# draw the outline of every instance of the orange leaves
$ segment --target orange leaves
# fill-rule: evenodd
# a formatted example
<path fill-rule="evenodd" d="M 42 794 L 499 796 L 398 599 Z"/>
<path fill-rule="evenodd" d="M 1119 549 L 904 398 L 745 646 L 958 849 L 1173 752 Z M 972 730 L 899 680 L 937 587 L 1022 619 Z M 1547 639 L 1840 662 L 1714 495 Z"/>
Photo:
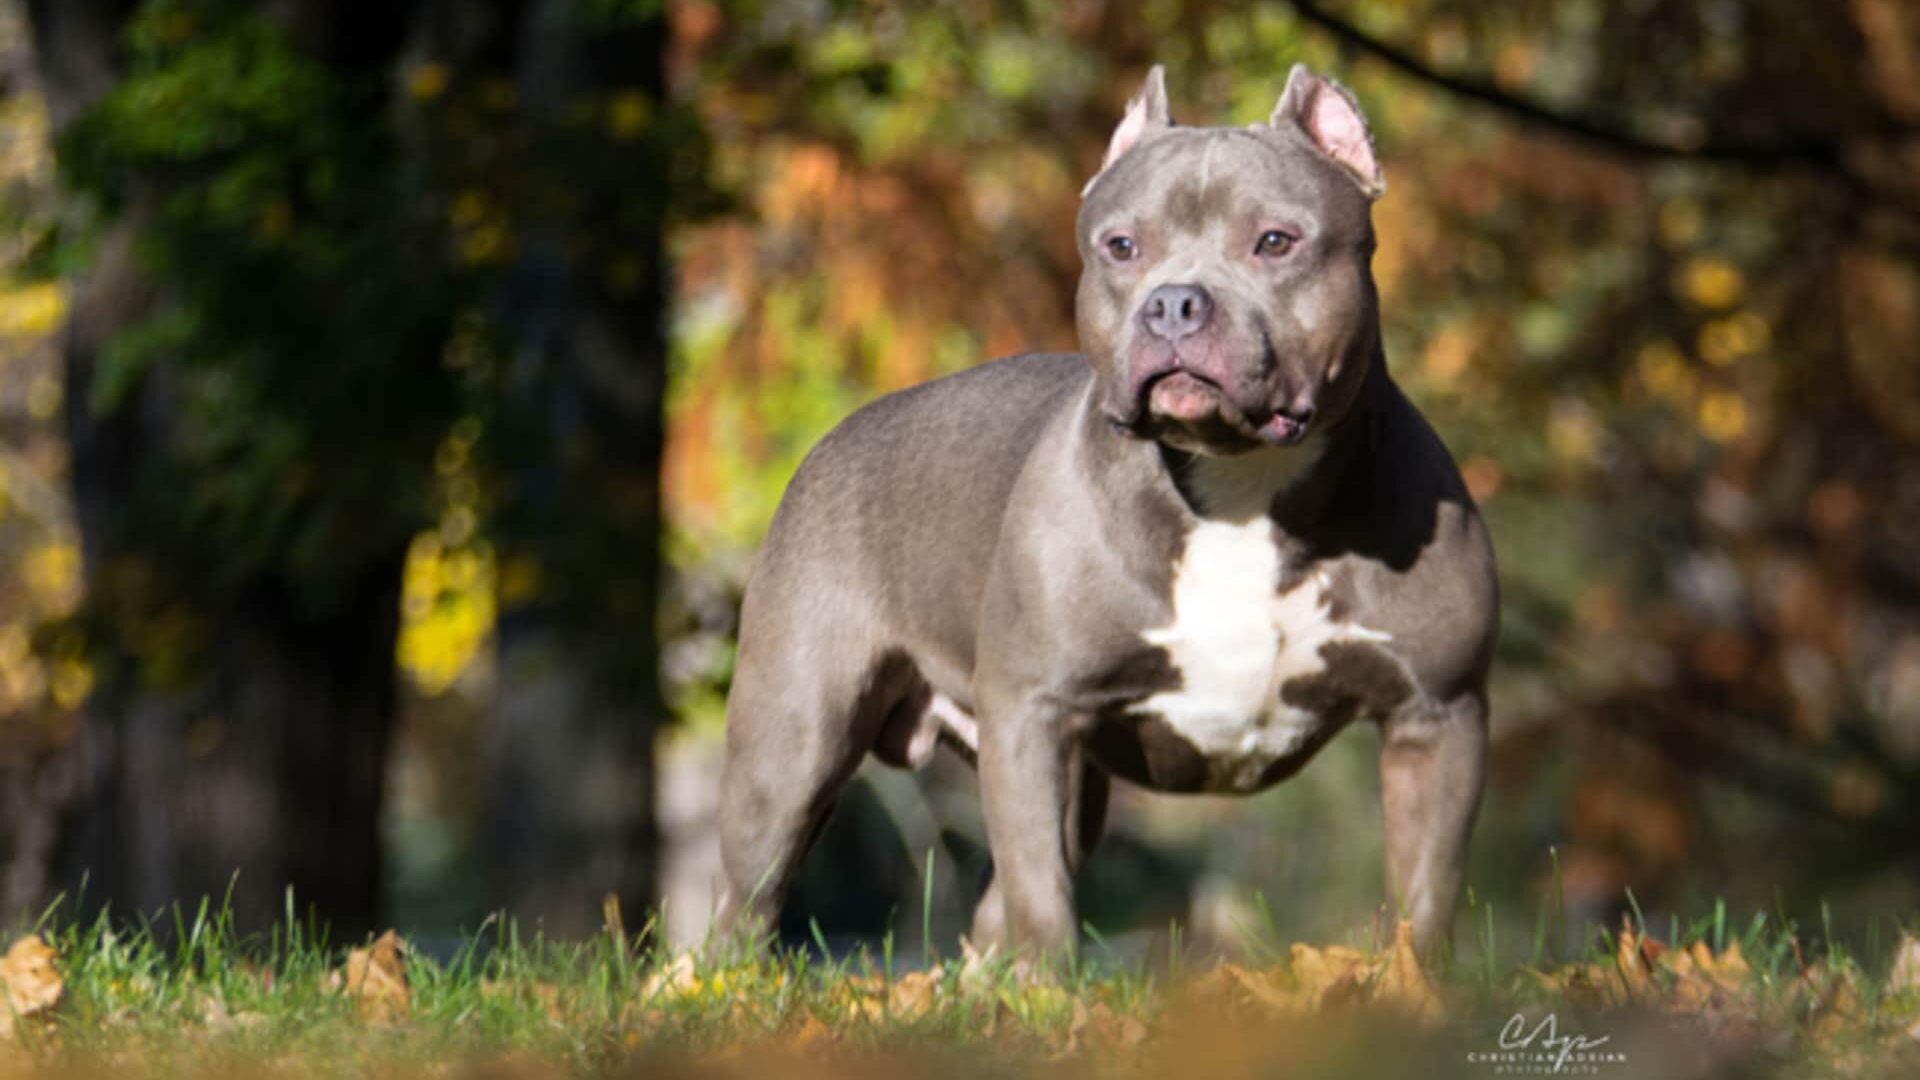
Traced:
<path fill-rule="evenodd" d="M 64 995 L 64 982 L 55 964 L 55 951 L 39 935 L 27 935 L 15 941 L 0 960 L 0 988 L 4 989 L 6 1009 L 0 1012 L 0 1038 L 11 1038 L 22 1022 L 38 1019 L 43 1021 Z"/>
<path fill-rule="evenodd" d="M 1563 995 L 1570 1003 L 1590 1007 L 1648 1006 L 1675 1013 L 1695 1014 L 1745 1005 L 1752 972 L 1737 940 L 1717 955 L 1702 941 L 1682 949 L 1673 948 L 1622 925 L 1612 962 L 1569 965 L 1554 970 L 1530 972 L 1542 988 Z"/>
<path fill-rule="evenodd" d="M 1230 1000 L 1287 1015 L 1301 1015 L 1332 1010 L 1349 1005 L 1366 1005 L 1394 1012 L 1431 1026 L 1446 1018 L 1446 1002 L 1425 975 L 1413 946 L 1410 923 L 1400 921 L 1392 947 L 1372 956 L 1346 946 L 1318 947 L 1294 943 L 1286 966 L 1260 972 L 1231 964 L 1223 964 L 1196 984 L 1194 993 L 1202 999 L 1224 996 Z"/>
<path fill-rule="evenodd" d="M 377 1024 L 391 1024 L 407 1019 L 411 1010 L 411 996 L 406 969 L 407 946 L 394 930 L 387 930 L 368 947 L 351 950 L 341 968 L 331 973 L 328 980 L 328 988 L 342 991 L 355 1000 L 360 1016 L 366 1021 Z"/>

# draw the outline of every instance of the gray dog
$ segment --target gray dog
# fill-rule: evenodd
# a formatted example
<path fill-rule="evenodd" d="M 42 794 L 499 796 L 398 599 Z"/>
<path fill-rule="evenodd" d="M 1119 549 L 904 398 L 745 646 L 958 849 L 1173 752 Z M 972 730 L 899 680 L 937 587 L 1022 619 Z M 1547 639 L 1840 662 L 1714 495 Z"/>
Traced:
<path fill-rule="evenodd" d="M 1268 123 L 1233 129 L 1173 126 L 1157 66 L 1121 121 L 1078 213 L 1080 354 L 1007 358 L 880 399 L 853 414 L 814 448 L 786 492 L 746 592 L 728 726 L 721 810 L 725 927 L 770 924 L 795 870 L 863 756 L 917 768 L 942 740 L 976 761 L 995 871 L 973 919 L 973 943 L 1050 952 L 1074 945 L 1074 876 L 1103 829 L 1111 775 L 1163 792 L 1253 793 L 1291 775 L 1356 716 L 1378 722 L 1388 886 L 1424 951 L 1449 941 L 1467 842 L 1482 788 L 1487 727 L 1486 681 L 1499 606 L 1490 539 L 1446 449 L 1387 373 L 1369 262 L 1375 246 L 1370 207 L 1385 189 L 1364 117 L 1343 87 L 1296 66 Z"/>

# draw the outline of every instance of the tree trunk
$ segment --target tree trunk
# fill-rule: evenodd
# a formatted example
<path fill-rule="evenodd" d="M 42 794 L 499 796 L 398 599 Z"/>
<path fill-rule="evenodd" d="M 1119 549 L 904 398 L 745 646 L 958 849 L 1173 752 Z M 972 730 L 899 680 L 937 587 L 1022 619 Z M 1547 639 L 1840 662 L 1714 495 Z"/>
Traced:
<path fill-rule="evenodd" d="M 125 917 L 229 895 L 241 930 L 260 930 L 282 916 L 290 887 L 297 908 L 330 922 L 337 939 L 374 929 L 382 898 L 380 807 L 395 688 L 393 664 L 404 541 L 366 562 L 319 610 L 274 571 L 236 585 L 175 581 L 207 639 L 190 670 L 160 681 L 143 667 L 137 634 L 97 606 L 128 575 L 167 573 L 142 506 L 152 505 L 155 463 L 169 458 L 174 418 L 164 363 L 110 411 L 92 408 L 94 374 L 105 349 L 150 312 L 156 283 L 146 280 L 137 252 L 144 217 L 137 203 L 106 224 L 90 267 L 72 282 L 73 304 L 63 343 L 71 475 L 82 549 L 97 679 L 81 725 L 87 774 L 60 841 L 59 872 L 90 912 L 108 906 Z M 38 64 L 57 134 L 111 90 L 123 69 L 119 46 L 133 0 L 35 0 L 29 7 Z M 389 61 L 400 40 L 393 11 L 315 3 L 275 5 L 272 13 L 314 54 L 363 73 Z"/>
<path fill-rule="evenodd" d="M 615 893 L 628 911 L 642 911 L 654 901 L 657 836 L 654 817 L 653 740 L 660 716 L 654 619 L 658 588 L 667 276 L 661 227 L 667 185 L 660 140 L 618 128 L 617 100 L 662 111 L 664 26 L 657 20 L 619 28 L 582 26 L 581 5 L 568 0 L 536 0 L 517 29 L 516 75 L 525 134 L 533 151 L 530 211 L 498 307 L 511 351 L 501 402 L 500 468 L 508 486 L 497 524 L 504 588 L 498 639 L 500 675 L 490 749 L 490 805 L 483 841 L 492 903 L 555 934 L 578 936 L 599 927 L 602 895 Z M 585 99 L 608 111 L 583 137 L 572 108 Z"/>

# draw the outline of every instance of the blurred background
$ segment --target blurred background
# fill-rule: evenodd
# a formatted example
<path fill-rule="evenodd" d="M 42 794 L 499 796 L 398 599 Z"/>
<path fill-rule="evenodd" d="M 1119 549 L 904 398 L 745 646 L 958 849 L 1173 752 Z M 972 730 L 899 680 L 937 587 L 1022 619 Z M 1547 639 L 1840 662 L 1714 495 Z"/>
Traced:
<path fill-rule="evenodd" d="M 1370 115 L 1389 176 L 1376 261 L 1391 368 L 1449 442 L 1493 525 L 1505 582 L 1492 785 L 1477 834 L 1461 937 L 1469 951 L 1577 945 L 1580 920 L 1764 912 L 1867 942 L 1915 911 L 1920 875 L 1920 10 L 1903 0 L 1118 2 L 802 0 L 0 0 L 0 921 L 33 915 L 64 891 L 69 909 L 134 915 L 213 893 L 254 929 L 292 909 L 331 920 L 337 940 L 390 924 L 427 941 L 504 910 L 560 935 L 595 931 L 610 891 L 634 914 L 663 901 L 668 936 L 697 941 L 711 907 L 719 736 L 742 578 L 786 480 L 815 438 L 868 398 L 1005 353 L 1071 348 L 1076 196 L 1145 68 L 1166 63 L 1180 122 L 1264 120 L 1296 59 L 1345 80 Z M 1364 932 L 1382 897 L 1374 732 L 1355 727 L 1297 779 L 1252 801 L 1121 795 L 1114 831 L 1087 871 L 1083 914 L 1112 949 L 1141 953 L 1169 935 L 1229 947 L 1253 931 L 1313 939 Z M 952 942 L 973 900 L 984 841 L 967 769 L 947 759 L 920 775 L 865 768 L 789 905 L 790 940 Z"/>

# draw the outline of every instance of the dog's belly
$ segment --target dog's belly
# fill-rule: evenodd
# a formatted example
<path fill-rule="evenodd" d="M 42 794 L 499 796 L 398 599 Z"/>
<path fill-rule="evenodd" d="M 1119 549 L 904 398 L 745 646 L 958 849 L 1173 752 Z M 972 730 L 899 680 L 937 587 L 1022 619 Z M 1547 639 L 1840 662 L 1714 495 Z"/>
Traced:
<path fill-rule="evenodd" d="M 1171 621 L 1141 633 L 1143 644 L 1164 654 L 1163 684 L 1099 719 L 1088 741 L 1095 758 L 1125 778 L 1159 790 L 1241 793 L 1259 790 L 1293 773 L 1354 715 L 1388 711 L 1414 692 L 1412 680 L 1392 650 L 1392 636 L 1351 619 L 1332 602 L 1327 574 L 1311 569 L 1281 591 L 1283 565 L 1265 518 L 1243 524 L 1204 522 L 1190 535 L 1173 578 Z"/>

